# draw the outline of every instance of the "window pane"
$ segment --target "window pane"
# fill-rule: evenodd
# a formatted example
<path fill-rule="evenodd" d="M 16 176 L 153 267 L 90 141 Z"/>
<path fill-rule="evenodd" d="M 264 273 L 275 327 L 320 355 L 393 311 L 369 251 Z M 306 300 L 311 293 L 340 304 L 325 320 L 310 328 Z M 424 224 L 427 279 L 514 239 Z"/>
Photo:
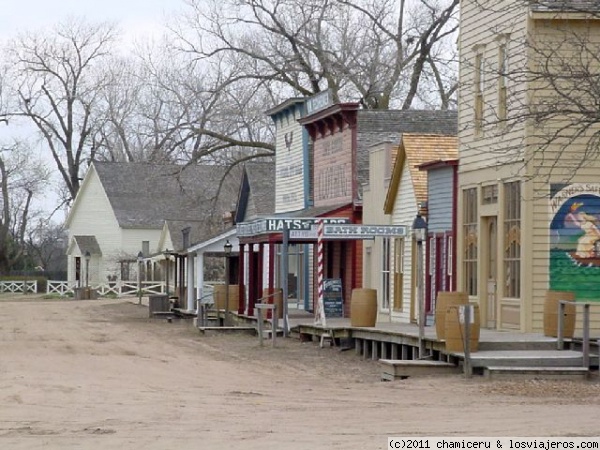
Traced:
<path fill-rule="evenodd" d="M 476 188 L 463 190 L 464 208 L 463 212 L 464 232 L 464 281 L 465 289 L 469 295 L 477 295 L 478 291 L 477 280 L 477 270 L 478 266 L 477 262 L 478 252 L 478 228 L 477 230 L 478 214 L 477 192 Z"/>

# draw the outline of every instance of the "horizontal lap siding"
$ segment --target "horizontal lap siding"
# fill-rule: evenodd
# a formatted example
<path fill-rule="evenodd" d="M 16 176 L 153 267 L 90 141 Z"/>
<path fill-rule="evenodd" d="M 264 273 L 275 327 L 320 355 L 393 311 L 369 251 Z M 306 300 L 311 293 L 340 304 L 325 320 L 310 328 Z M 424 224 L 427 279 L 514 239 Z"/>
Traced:
<path fill-rule="evenodd" d="M 76 204 L 76 209 L 72 214 L 72 218 L 69 227 L 69 237 L 80 235 L 90 235 L 90 230 L 94 230 L 93 233 L 100 247 L 102 254 L 102 259 L 98 267 L 98 272 L 90 272 L 90 282 L 106 282 L 106 275 L 114 273 L 120 274 L 120 269 L 117 262 L 121 249 L 121 231 L 109 201 L 95 170 L 93 171 L 88 182 L 80 191 L 78 200 Z M 68 261 L 70 281 L 74 281 L 74 262 L 73 257 L 69 256 Z"/>
<path fill-rule="evenodd" d="M 497 117 L 497 82 L 499 34 L 506 33 L 510 35 L 508 42 L 509 71 L 522 67 L 525 63 L 523 48 L 526 30 L 526 13 L 524 9 L 516 6 L 514 1 L 472 1 L 461 2 L 460 65 L 461 89 L 460 93 L 459 114 L 460 173 L 521 160 L 523 125 L 516 126 L 508 132 L 499 125 Z M 480 135 L 475 135 L 474 124 L 474 87 L 475 73 L 474 69 L 475 57 L 478 51 L 483 51 L 484 59 L 484 118 L 485 124 Z M 523 85 L 508 79 L 508 113 L 515 115 L 525 100 Z"/>
<path fill-rule="evenodd" d="M 600 182 L 600 161 L 595 157 L 585 156 L 591 133 L 585 137 L 573 139 L 568 133 L 568 129 L 574 133 L 578 131 L 577 123 L 571 124 L 561 133 L 563 138 L 550 141 L 546 138 L 568 122 L 554 120 L 543 123 L 532 129 L 528 147 L 534 178 L 532 185 L 533 199 L 533 211 L 532 250 L 533 266 L 532 270 L 533 298 L 532 312 L 533 320 L 533 329 L 540 331 L 543 327 L 543 311 L 546 291 L 550 286 L 549 262 L 550 242 L 550 224 L 554 214 L 550 206 L 550 184 L 560 184 L 589 183 L 595 184 Z M 535 21 L 537 41 L 546 48 L 559 49 L 564 62 L 571 64 L 567 55 L 572 54 L 572 63 L 575 67 L 581 54 L 575 45 L 572 52 L 568 51 L 569 43 L 567 36 L 573 31 L 585 35 L 584 40 L 597 48 L 600 41 L 600 23 L 592 22 L 595 27 L 591 32 L 586 23 L 543 21 Z M 534 93 L 532 99 L 539 102 L 552 101 L 556 96 L 555 89 L 545 89 L 539 85 L 533 85 Z M 600 314 L 596 313 L 592 319 L 592 328 L 596 334 L 600 331 Z M 545 64 L 537 54 L 532 57 L 534 64 Z M 581 330 L 581 317 L 582 309 L 578 309 L 578 329 Z M 600 311 L 600 302 L 592 310 Z M 564 27 L 567 23 L 570 31 L 566 33 Z M 596 127 L 591 131 L 598 132 L 600 128 Z M 573 83 L 567 82 L 566 90 Z M 596 71 L 600 69 L 596 61 Z"/>
<path fill-rule="evenodd" d="M 353 201 L 354 176 L 353 172 L 352 129 L 346 127 L 344 130 L 316 139 L 314 143 L 314 206 L 330 206 Z"/>
<path fill-rule="evenodd" d="M 304 182 L 306 174 L 304 164 L 304 128 L 296 121 L 300 117 L 297 107 L 295 115 L 291 110 L 287 115 L 282 114 L 277 118 L 276 153 L 277 167 L 276 165 L 275 204 L 276 212 L 296 211 L 304 208 L 306 199 Z"/>
<path fill-rule="evenodd" d="M 416 203 L 416 199 L 408 166 L 405 164 L 402 170 L 401 178 L 392 213 L 392 224 L 412 227 L 412 223 L 418 211 Z M 413 296 L 413 282 L 412 271 L 413 267 L 412 240 L 410 236 L 407 236 L 405 244 L 404 255 L 404 269 L 403 298 L 402 302 L 404 310 L 400 313 L 393 313 L 393 318 L 399 321 L 406 322 L 410 321 L 410 316 L 411 304 Z M 395 269 L 395 256 L 392 248 L 392 260 L 391 269 L 393 273 Z M 393 284 L 390 294 L 390 298 L 394 299 Z"/>
<path fill-rule="evenodd" d="M 369 187 L 363 190 L 363 223 L 390 225 L 390 216 L 385 214 L 383 204 L 386 197 L 389 181 L 390 163 L 389 158 L 393 145 L 385 143 L 371 147 L 369 154 Z M 363 265 L 363 287 L 377 289 L 377 297 L 380 310 L 382 302 L 382 264 L 382 238 L 378 238 L 372 241 L 367 241 L 362 244 Z M 370 265 L 367 264 L 366 247 L 370 247 Z"/>

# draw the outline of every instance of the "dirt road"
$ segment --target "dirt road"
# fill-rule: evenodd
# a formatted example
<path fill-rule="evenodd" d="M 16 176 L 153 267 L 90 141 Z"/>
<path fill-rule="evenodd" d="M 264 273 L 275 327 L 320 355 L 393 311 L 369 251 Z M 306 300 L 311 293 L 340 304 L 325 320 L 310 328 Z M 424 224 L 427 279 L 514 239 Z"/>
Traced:
<path fill-rule="evenodd" d="M 377 363 L 360 360 L 352 351 L 343 352 L 287 338 L 278 348 L 259 347 L 256 339 L 248 336 L 202 336 L 189 324 L 147 319 L 147 308 L 123 300 L 97 301 L 35 301 L 0 296 L 0 449 L 239 449 L 385 449 L 388 436 L 535 436 L 597 435 L 600 406 L 600 384 L 597 379 L 589 382 L 487 382 L 481 379 L 465 380 L 461 376 L 414 379 L 389 383 L 380 382 Z"/>

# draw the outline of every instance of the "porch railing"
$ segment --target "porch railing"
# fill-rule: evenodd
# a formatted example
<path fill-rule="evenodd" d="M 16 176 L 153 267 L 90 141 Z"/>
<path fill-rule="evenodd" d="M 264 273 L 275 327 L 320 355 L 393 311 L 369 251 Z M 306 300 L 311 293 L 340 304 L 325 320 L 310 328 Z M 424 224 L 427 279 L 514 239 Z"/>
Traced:
<path fill-rule="evenodd" d="M 564 349 L 565 310 L 566 304 L 572 304 L 576 307 L 583 307 L 582 330 L 582 366 L 589 369 L 590 365 L 590 344 L 591 340 L 590 333 L 590 306 L 599 307 L 600 303 L 580 302 L 575 302 L 563 300 L 558 301 L 558 313 L 557 336 L 557 348 L 560 350 Z"/>

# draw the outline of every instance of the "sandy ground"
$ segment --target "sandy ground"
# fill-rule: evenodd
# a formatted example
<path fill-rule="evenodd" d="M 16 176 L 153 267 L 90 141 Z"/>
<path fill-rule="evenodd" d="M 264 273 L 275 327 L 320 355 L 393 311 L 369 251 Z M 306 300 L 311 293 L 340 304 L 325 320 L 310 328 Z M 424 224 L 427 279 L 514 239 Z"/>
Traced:
<path fill-rule="evenodd" d="M 278 348 L 259 347 L 256 337 L 234 335 L 201 336 L 189 323 L 147 319 L 147 309 L 125 300 L 93 301 L 26 300 L 20 297 L 0 296 L 0 449 L 305 449 L 385 449 L 388 436 L 590 436 L 599 434 L 600 384 L 597 378 L 587 382 L 554 381 L 492 382 L 477 378 L 468 381 L 461 376 L 413 379 L 381 383 L 378 363 L 362 360 L 351 351 L 341 352 L 334 348 L 319 348 L 316 343 L 301 343 L 294 339 L 280 340 Z"/>

